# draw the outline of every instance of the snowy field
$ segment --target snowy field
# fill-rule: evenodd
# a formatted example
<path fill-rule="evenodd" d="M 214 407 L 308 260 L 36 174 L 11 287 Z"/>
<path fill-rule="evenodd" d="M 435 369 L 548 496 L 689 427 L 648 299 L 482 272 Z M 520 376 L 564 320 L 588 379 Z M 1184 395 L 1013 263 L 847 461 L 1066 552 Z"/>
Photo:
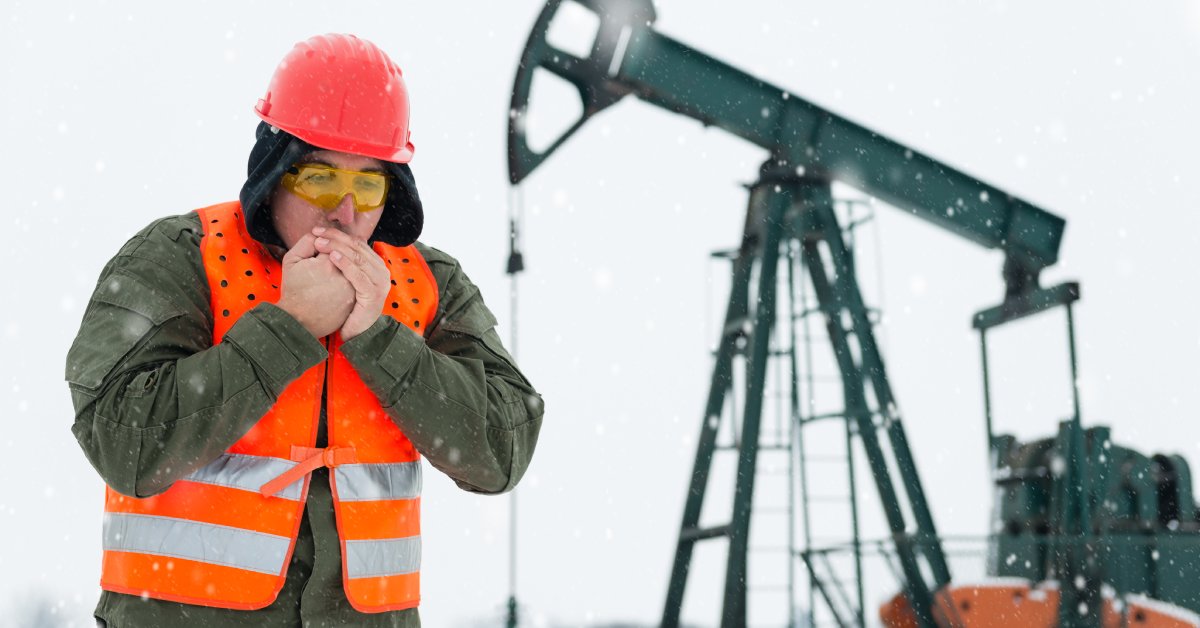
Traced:
<path fill-rule="evenodd" d="M 100 1 L 88 3 L 8 2 L 1 13 L 0 169 L 13 194 L 4 196 L 3 290 L 11 303 L 0 316 L 0 469 L 6 481 L 0 496 L 0 615 L 26 624 L 88 626 L 98 590 L 103 485 L 71 437 L 72 410 L 63 376 L 64 358 L 101 267 L 131 235 L 155 218 L 237 197 L 257 118 L 251 113 L 277 63 L 295 42 L 323 32 L 353 32 L 376 42 L 403 66 L 412 95 L 413 169 L 426 206 L 425 242 L 457 255 L 499 319 L 503 338 L 518 324 L 520 364 L 545 397 L 547 412 L 538 451 L 520 494 L 518 593 L 527 626 L 651 625 L 660 617 L 705 395 L 727 270 L 708 253 L 737 245 L 750 182 L 765 154 L 726 134 L 628 98 L 592 121 L 523 186 L 526 264 L 516 322 L 509 311 L 505 124 L 516 62 L 541 5 L 536 1 L 347 4 L 214 2 L 199 4 Z M 1046 272 L 1043 284 L 1080 280 L 1084 299 L 1076 311 L 1084 423 L 1110 425 L 1116 442 L 1149 453 L 1178 453 L 1200 466 L 1200 328 L 1196 269 L 1200 267 L 1200 122 L 1200 4 L 1195 2 L 1022 4 L 992 0 L 935 7 L 862 3 L 744 2 L 658 1 L 660 31 L 1067 218 L 1061 262 Z M 992 500 L 984 444 L 978 345 L 969 317 L 1002 298 L 1001 257 L 880 204 L 863 245 L 863 290 L 887 315 L 881 333 L 887 363 L 938 528 L 948 535 L 985 534 Z M 426 475 L 422 618 L 431 627 L 500 626 L 508 593 L 509 498 L 470 496 L 431 469 Z M 1056 312 L 995 334 L 997 428 L 1027 438 L 1049 435 L 1071 409 L 1063 318 Z M 695 565 L 684 619 L 697 625 L 716 624 L 720 551 Z M 883 529 L 882 513 L 868 491 L 863 497 L 864 527 L 875 536 Z M 781 625 L 781 611 L 755 613 L 760 625 Z M 890 587 L 883 582 L 871 591 L 872 609 Z"/>

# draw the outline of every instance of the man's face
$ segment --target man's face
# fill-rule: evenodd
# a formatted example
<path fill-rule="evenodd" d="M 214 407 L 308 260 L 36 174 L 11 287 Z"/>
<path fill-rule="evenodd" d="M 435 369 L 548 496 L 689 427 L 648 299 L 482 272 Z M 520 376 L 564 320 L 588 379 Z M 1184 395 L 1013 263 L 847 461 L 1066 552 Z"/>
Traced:
<path fill-rule="evenodd" d="M 333 211 L 326 212 L 290 191 L 281 187 L 276 189 L 271 199 L 272 219 L 277 233 L 289 250 L 305 235 L 310 233 L 317 226 L 336 229 L 361 240 L 367 240 L 374 231 L 382 215 L 383 207 L 365 212 L 356 212 L 353 195 L 347 194 Z M 376 159 L 355 154 L 325 150 L 317 150 L 300 159 L 300 163 L 319 163 L 346 170 L 385 172 L 382 162 Z"/>

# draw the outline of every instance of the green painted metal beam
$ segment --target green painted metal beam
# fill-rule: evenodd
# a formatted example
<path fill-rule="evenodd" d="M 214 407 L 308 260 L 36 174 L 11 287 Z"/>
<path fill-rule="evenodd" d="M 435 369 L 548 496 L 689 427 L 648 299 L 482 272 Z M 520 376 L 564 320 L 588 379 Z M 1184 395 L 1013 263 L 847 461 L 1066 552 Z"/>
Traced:
<path fill-rule="evenodd" d="M 1005 300 L 1002 304 L 976 313 L 972 319 L 972 326 L 976 329 L 985 330 L 1026 317 L 1059 305 L 1068 305 L 1081 299 L 1080 287 L 1077 282 L 1067 282 L 1053 287 L 1034 290 Z"/>
<path fill-rule="evenodd" d="M 753 326 L 749 342 L 749 354 L 746 365 L 745 400 L 738 460 L 721 624 L 722 628 L 739 628 L 746 625 L 747 559 L 759 439 L 770 338 L 776 319 L 776 293 L 780 246 L 785 237 L 784 215 L 792 206 L 792 188 L 785 186 L 778 186 L 768 179 L 761 179 L 751 193 L 751 215 L 757 214 L 761 217 L 758 249 L 759 265 Z"/>
<path fill-rule="evenodd" d="M 1057 261 L 1065 220 L 957 169 L 736 68 L 654 30 L 655 11 L 649 0 L 579 0 L 598 15 L 600 26 L 589 57 L 582 59 L 549 44 L 545 34 L 562 0 L 550 0 L 541 14 L 522 57 L 511 102 L 509 133 L 509 172 L 512 183 L 521 182 L 593 116 L 631 93 L 649 103 L 723 129 L 767 150 L 779 163 L 839 180 L 985 247 L 1004 250 L 1008 261 L 1006 273 L 1010 293 L 1019 293 L 1035 286 L 1039 271 Z M 541 68 L 575 85 L 583 104 L 583 114 L 541 153 L 530 149 L 523 129 L 534 75 Z"/>
<path fill-rule="evenodd" d="M 738 351 L 738 342 L 744 340 L 748 323 L 751 277 L 755 262 L 759 256 L 756 230 L 748 229 L 743 235 L 738 255 L 733 261 L 731 290 L 714 365 L 686 501 L 661 624 L 665 628 L 679 626 L 680 614 L 695 542 L 702 538 L 700 519 L 724 404 L 733 381 L 733 360 Z M 728 535 L 728 525 L 719 535 Z"/>

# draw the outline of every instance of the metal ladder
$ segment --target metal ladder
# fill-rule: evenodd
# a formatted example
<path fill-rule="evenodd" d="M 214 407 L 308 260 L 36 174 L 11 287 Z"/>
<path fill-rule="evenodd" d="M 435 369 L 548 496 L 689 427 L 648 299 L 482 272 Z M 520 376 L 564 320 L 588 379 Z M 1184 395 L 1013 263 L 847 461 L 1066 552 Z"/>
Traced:
<path fill-rule="evenodd" d="M 920 625 L 932 626 L 932 593 L 950 579 L 873 333 L 869 312 L 862 303 L 853 268 L 833 205 L 829 181 L 816 177 L 806 177 L 772 160 L 765 164 L 760 179 L 750 186 L 750 199 L 741 246 L 733 260 L 730 296 L 721 332 L 663 614 L 662 627 L 678 626 L 695 543 L 721 537 L 729 539 L 721 622 L 722 628 L 742 627 L 747 623 L 747 586 L 749 538 L 768 370 L 777 318 L 776 306 L 782 249 L 788 248 L 787 269 L 802 257 L 823 317 L 843 384 L 844 416 L 856 425 L 889 526 L 904 579 L 904 594 L 911 600 Z M 742 417 L 731 417 L 738 452 L 733 505 L 729 523 L 701 526 L 700 517 L 722 420 L 735 386 L 735 359 L 745 366 Z"/>
<path fill-rule="evenodd" d="M 845 410 L 819 413 L 816 408 L 817 389 L 827 378 L 818 376 L 813 359 L 813 348 L 823 339 L 813 334 L 811 318 L 823 316 L 820 306 L 809 292 L 809 285 L 805 279 L 805 262 L 799 250 L 788 250 L 793 262 L 789 267 L 788 282 L 792 345 L 802 345 L 804 353 L 803 366 L 793 363 L 793 392 L 797 397 L 793 403 L 796 429 L 795 456 L 799 469 L 800 510 L 803 521 L 804 541 L 802 549 L 795 550 L 795 556 L 803 562 L 808 575 L 806 623 L 811 627 L 828 622 L 818 620 L 817 595 L 823 601 L 833 623 L 840 627 L 865 625 L 861 532 L 859 522 L 857 479 L 854 458 L 854 443 L 857 426 Z M 850 259 L 857 263 L 856 230 L 875 219 L 869 203 L 857 200 L 835 201 L 845 209 L 843 236 Z M 836 421 L 842 424 L 841 452 L 816 456 L 808 455 L 805 433 L 822 421 Z M 811 512 L 827 515 L 830 509 L 829 501 L 846 507 L 850 525 L 848 537 L 840 539 L 816 529 Z M 810 492 L 808 478 L 813 465 L 822 470 L 836 468 L 820 475 L 828 478 L 839 470 L 846 479 L 845 494 L 830 494 L 828 490 L 816 497 Z M 815 547 L 817 540 L 841 541 L 839 549 L 849 554 L 852 565 L 849 577 L 831 561 L 829 548 Z M 871 323 L 878 324 L 880 312 L 876 309 L 868 309 L 875 318 Z M 794 269 L 800 269 L 799 295 Z M 866 207 L 864 215 L 856 215 L 856 208 Z M 797 333 L 797 322 L 802 330 Z"/>

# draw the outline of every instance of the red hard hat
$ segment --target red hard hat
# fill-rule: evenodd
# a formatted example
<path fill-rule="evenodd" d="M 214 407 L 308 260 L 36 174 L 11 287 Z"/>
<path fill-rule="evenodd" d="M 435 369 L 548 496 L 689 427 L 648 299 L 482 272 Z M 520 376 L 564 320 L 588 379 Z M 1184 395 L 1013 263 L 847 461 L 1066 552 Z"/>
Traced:
<path fill-rule="evenodd" d="M 414 146 L 410 141 L 408 93 L 400 69 L 385 53 L 372 43 L 352 35 L 330 34 L 313 37 L 296 45 L 276 69 L 265 97 L 259 100 L 255 112 L 266 122 L 320 148 L 363 155 L 390 162 L 407 163 L 413 158 Z"/>

